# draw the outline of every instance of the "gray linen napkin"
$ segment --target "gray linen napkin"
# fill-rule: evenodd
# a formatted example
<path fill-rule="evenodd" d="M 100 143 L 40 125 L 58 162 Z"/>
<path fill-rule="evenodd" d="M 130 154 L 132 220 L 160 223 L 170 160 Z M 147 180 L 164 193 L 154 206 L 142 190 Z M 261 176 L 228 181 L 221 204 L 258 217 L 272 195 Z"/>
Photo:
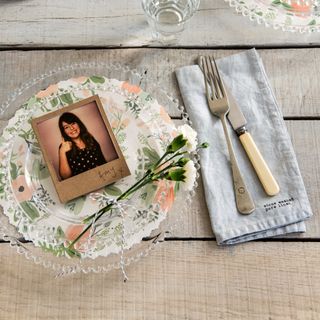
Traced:
<path fill-rule="evenodd" d="M 184 67 L 175 71 L 186 109 L 198 134 L 200 142 L 209 141 L 210 147 L 201 153 L 201 168 L 206 200 L 214 233 L 218 244 L 232 244 L 294 232 L 305 232 L 305 225 L 303 221 L 313 215 L 311 209 L 289 136 L 269 83 L 261 60 L 256 51 L 253 49 L 218 60 L 217 64 L 225 82 L 237 101 L 248 122 L 247 127 L 280 186 L 280 193 L 272 198 L 266 195 L 236 135 L 230 126 L 230 132 L 242 174 L 255 202 L 256 210 L 251 215 L 242 215 L 237 212 L 235 201 L 229 157 L 225 138 L 220 120 L 211 114 L 206 103 L 203 75 L 198 65 Z"/>

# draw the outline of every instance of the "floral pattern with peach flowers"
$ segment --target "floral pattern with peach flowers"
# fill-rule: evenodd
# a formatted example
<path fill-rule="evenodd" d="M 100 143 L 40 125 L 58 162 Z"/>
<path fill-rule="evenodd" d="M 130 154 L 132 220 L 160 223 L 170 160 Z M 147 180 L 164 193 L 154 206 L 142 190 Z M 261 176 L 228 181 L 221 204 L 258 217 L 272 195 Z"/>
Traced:
<path fill-rule="evenodd" d="M 51 84 L 48 88 L 37 93 L 35 96 L 40 99 L 50 96 L 50 95 L 58 92 L 58 85 L 56 84 L 52 85 Z"/>
<path fill-rule="evenodd" d="M 85 82 L 85 80 L 86 82 L 88 78 L 85 76 L 81 76 L 79 77 L 70 79 L 73 81 L 80 84 Z"/>
<path fill-rule="evenodd" d="M 128 187 L 128 183 L 134 182 L 135 173 L 144 165 L 143 161 L 147 161 L 161 151 L 166 144 L 164 132 L 169 136 L 175 134 L 176 130 L 174 125 L 157 102 L 139 88 L 117 80 L 112 80 L 100 77 L 97 86 L 103 82 L 106 89 L 97 88 L 96 92 L 100 97 L 110 122 L 120 129 L 116 139 L 123 139 L 118 142 L 124 154 L 133 165 L 131 181 L 119 180 L 107 193 L 108 197 L 115 197 L 115 193 Z M 84 229 L 80 217 L 96 207 L 99 201 L 92 202 L 88 196 L 80 205 L 79 201 L 74 201 L 74 206 L 60 206 L 52 189 L 49 175 L 45 177 L 37 171 L 30 171 L 32 182 L 40 177 L 42 189 L 36 195 L 41 204 L 46 206 L 45 210 L 33 201 L 32 188 L 27 187 L 23 171 L 16 170 L 13 176 L 11 171 L 10 189 L 17 200 L 12 211 L 7 199 L 8 170 L 0 165 L 0 200 L 12 224 L 18 227 L 19 232 L 25 235 L 36 245 L 52 251 L 57 249 L 57 242 L 69 242 Z M 148 215 L 142 219 L 134 220 L 135 213 L 132 209 L 128 218 L 128 231 L 129 236 L 126 240 L 129 246 L 139 242 L 145 236 L 158 227 L 159 223 L 165 218 L 174 201 L 175 185 L 160 183 L 138 195 L 137 209 L 153 206 L 161 199 L 156 215 Z M 86 81 L 90 78 L 85 77 L 79 80 L 81 84 L 69 79 L 40 92 L 37 96 L 45 99 L 32 97 L 21 111 L 21 115 L 29 111 L 32 115 L 37 107 L 39 111 L 37 115 L 56 110 L 62 104 L 59 98 L 62 93 L 73 103 L 84 97 L 84 90 L 96 91 L 94 81 Z M 25 123 L 18 112 L 11 125 L 5 131 L 0 147 L 10 139 L 15 139 L 15 154 L 11 153 L 9 160 L 16 165 L 23 159 L 27 149 L 26 139 L 24 132 L 33 131 L 29 122 Z M 96 239 L 100 249 L 92 253 L 92 257 L 103 256 L 119 252 L 119 246 L 115 241 L 105 242 L 106 235 L 111 239 L 117 238 L 119 221 L 116 217 Z M 59 220 L 55 216 L 47 214 L 57 207 L 63 215 L 71 215 L 80 221 L 71 223 L 63 219 Z M 131 109 L 127 109 L 125 102 L 128 98 L 132 99 L 138 92 L 135 101 L 141 112 L 136 116 Z M 30 229 L 30 215 L 38 214 L 39 218 Z M 141 159 L 131 157 L 141 146 Z M 39 166 L 32 165 L 32 170 L 39 170 Z M 36 137 L 29 137 L 27 140 L 34 141 Z M 79 244 L 84 248 L 88 242 Z M 15 124 L 20 122 L 24 125 L 20 127 Z M 33 158 L 39 155 L 31 153 Z M 51 94 L 52 100 L 46 98 Z M 85 234 L 84 242 L 89 235 Z M 103 238 L 103 243 L 98 242 Z"/>
<path fill-rule="evenodd" d="M 138 94 L 142 91 L 140 87 L 139 86 L 131 85 L 131 84 L 127 82 L 123 82 L 121 88 L 131 93 Z"/>
<path fill-rule="evenodd" d="M 112 129 L 117 130 L 115 131 L 121 130 L 127 127 L 130 122 L 131 121 L 127 118 L 125 119 L 123 119 L 119 120 L 115 119 L 111 121 L 111 125 Z"/>
<path fill-rule="evenodd" d="M 75 240 L 77 236 L 81 233 L 86 226 L 87 225 L 80 224 L 82 225 L 72 225 L 68 226 L 65 232 L 65 238 L 68 243 L 70 243 L 74 240 Z M 81 252 L 83 249 L 83 248 L 88 240 L 90 234 L 90 230 L 89 229 L 75 245 L 75 249 Z"/>
<path fill-rule="evenodd" d="M 12 185 L 13 191 L 18 201 L 21 202 L 31 200 L 32 196 L 32 191 L 28 186 L 26 182 L 25 177 L 24 175 L 21 175 L 16 178 L 16 179 L 12 181 Z"/>
<path fill-rule="evenodd" d="M 162 119 L 163 120 L 167 123 L 172 123 L 172 121 L 170 117 L 166 111 L 165 110 L 163 106 L 160 106 L 159 110 L 160 112 L 160 116 Z"/>
<path fill-rule="evenodd" d="M 174 187 L 175 183 L 162 180 L 161 180 L 157 182 L 157 184 L 158 188 L 156 193 L 154 199 L 155 202 L 160 204 L 161 209 L 165 211 L 169 211 L 171 208 L 173 204 L 175 198 L 174 191 Z M 168 187 L 168 183 L 170 183 L 169 189 Z"/>

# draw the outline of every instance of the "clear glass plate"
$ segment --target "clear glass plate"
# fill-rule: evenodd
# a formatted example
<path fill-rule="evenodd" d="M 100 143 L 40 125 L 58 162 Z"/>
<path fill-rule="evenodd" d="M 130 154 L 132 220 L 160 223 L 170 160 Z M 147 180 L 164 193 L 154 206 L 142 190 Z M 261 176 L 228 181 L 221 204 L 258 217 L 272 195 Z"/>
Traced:
<path fill-rule="evenodd" d="M 183 119 L 187 122 L 187 114 L 183 112 L 183 108 L 179 106 L 177 101 L 159 88 L 149 85 L 156 82 L 148 80 L 136 71 L 119 65 L 111 65 L 102 63 L 90 62 L 83 62 L 85 63 L 65 66 L 51 71 L 32 80 L 15 91 L 3 105 L 0 112 L 3 119 L 10 116 L 13 110 L 17 110 L 32 96 L 41 89 L 47 88 L 50 84 L 58 82 L 63 79 L 76 78 L 84 74 L 91 75 L 102 75 L 110 79 L 116 78 L 129 81 L 133 85 L 137 85 L 157 99 L 160 104 L 171 109 L 178 108 L 182 113 Z M 51 252 L 46 252 L 30 243 L 24 243 L 20 242 L 21 236 L 13 226 L 8 221 L 4 214 L 1 214 L 0 235 L 6 240 L 10 241 L 11 245 L 17 248 L 18 252 L 46 267 L 54 269 L 59 275 L 77 272 L 105 272 L 111 269 L 120 267 L 120 257 L 118 252 L 114 252 L 106 257 L 98 256 L 93 259 L 71 259 L 63 257 L 55 257 Z M 183 211 L 188 206 L 194 192 L 187 194 L 178 194 L 173 205 L 170 215 L 176 218 L 165 219 L 158 228 L 153 231 L 148 237 L 123 252 L 124 264 L 128 264 L 147 254 L 159 241 L 163 239 L 163 232 L 170 231 Z M 196 162 L 198 162 L 198 155 L 195 155 Z M 169 225 L 168 220 L 171 221 Z"/>
<path fill-rule="evenodd" d="M 300 32 L 302 33 L 320 31 L 320 8 L 319 0 L 225 0 L 230 6 L 235 8 L 237 12 L 242 14 L 244 16 L 248 16 L 252 21 L 256 21 L 260 24 L 264 24 L 269 27 L 270 26 L 276 29 L 282 29 L 283 31 Z"/>

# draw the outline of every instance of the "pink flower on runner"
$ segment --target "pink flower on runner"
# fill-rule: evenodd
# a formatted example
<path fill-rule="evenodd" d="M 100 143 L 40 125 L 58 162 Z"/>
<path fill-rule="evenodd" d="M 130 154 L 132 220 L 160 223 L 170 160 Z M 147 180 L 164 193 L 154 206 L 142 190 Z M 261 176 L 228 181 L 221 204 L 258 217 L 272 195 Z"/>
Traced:
<path fill-rule="evenodd" d="M 24 175 L 21 175 L 16 178 L 16 179 L 12 181 L 12 188 L 15 195 L 18 201 L 21 202 L 30 200 L 32 196 L 32 192 L 28 186 Z"/>
<path fill-rule="evenodd" d="M 121 87 L 127 91 L 131 93 L 138 94 L 141 92 L 141 88 L 137 86 L 133 85 L 131 85 L 131 84 L 127 82 L 123 82 Z"/>
<path fill-rule="evenodd" d="M 43 98 L 51 95 L 52 94 L 57 92 L 58 90 L 58 85 L 56 84 L 52 85 L 51 85 L 46 89 L 37 93 L 36 96 L 38 98 Z"/>

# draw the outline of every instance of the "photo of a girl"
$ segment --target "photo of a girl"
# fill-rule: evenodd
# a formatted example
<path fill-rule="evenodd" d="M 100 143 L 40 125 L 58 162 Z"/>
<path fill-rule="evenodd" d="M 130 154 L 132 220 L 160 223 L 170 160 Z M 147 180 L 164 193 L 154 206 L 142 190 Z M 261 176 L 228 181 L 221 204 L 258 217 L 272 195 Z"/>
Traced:
<path fill-rule="evenodd" d="M 59 199 L 63 203 L 94 191 L 130 175 L 130 171 L 121 149 L 113 132 L 103 106 L 97 94 L 72 104 L 32 119 L 32 127 L 35 133 Z"/>
<path fill-rule="evenodd" d="M 71 109 L 60 112 L 56 115 L 37 123 L 37 130 L 44 149 L 55 171 L 59 181 L 65 181 L 69 178 L 76 176 L 87 171 L 109 163 L 118 158 L 117 152 L 106 127 L 98 107 L 95 101 L 92 101 Z"/>
<path fill-rule="evenodd" d="M 62 179 L 66 179 L 84 172 L 106 163 L 107 162 L 102 152 L 99 144 L 80 119 L 80 118 L 73 113 L 69 112 L 64 112 L 59 118 L 59 127 L 61 135 L 61 143 L 58 150 L 59 158 L 59 174 Z"/>

